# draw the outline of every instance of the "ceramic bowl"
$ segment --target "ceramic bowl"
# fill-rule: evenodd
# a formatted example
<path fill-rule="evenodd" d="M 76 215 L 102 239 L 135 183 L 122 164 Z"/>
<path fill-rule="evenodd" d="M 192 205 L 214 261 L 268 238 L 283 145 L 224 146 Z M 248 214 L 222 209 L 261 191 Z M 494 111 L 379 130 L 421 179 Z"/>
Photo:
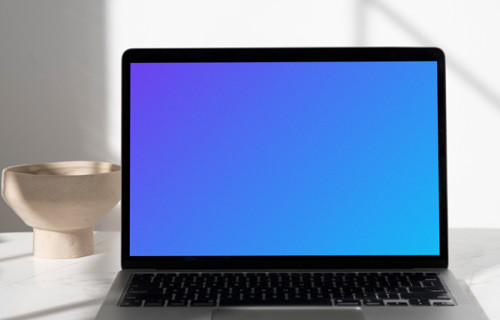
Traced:
<path fill-rule="evenodd" d="M 2 173 L 2 196 L 7 203 L 27 225 L 33 227 L 34 235 L 33 252 L 35 256 L 46 258 L 71 258 L 89 255 L 94 252 L 93 235 L 94 225 L 102 218 L 117 204 L 121 197 L 121 169 L 120 165 L 104 162 L 80 161 L 68 161 L 14 166 L 5 168 Z"/>

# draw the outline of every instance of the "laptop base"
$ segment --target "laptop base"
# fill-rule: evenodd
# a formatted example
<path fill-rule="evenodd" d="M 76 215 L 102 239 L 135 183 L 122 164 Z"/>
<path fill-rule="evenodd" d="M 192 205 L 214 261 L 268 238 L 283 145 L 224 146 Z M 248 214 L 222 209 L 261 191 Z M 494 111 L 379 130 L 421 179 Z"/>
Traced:
<path fill-rule="evenodd" d="M 309 314 L 308 320 L 322 319 L 326 315 L 337 316 L 330 319 L 362 320 L 387 320 L 406 319 L 411 320 L 424 319 L 447 320 L 466 320 L 470 319 L 487 320 L 487 318 L 474 301 L 470 299 L 452 273 L 448 270 L 427 269 L 423 270 L 336 270 L 345 273 L 360 271 L 359 272 L 436 272 L 453 297 L 456 305 L 451 307 L 441 306 L 424 306 L 344 307 L 335 306 L 327 307 L 218 307 L 180 307 L 176 308 L 160 307 L 139 308 L 129 307 L 120 307 L 119 302 L 132 274 L 139 272 L 160 272 L 160 270 L 150 270 L 126 270 L 120 271 L 111 288 L 105 301 L 96 318 L 100 320 L 107 319 L 135 319 L 140 318 L 144 320 L 153 319 L 213 320 L 248 319 L 267 319 L 262 316 L 275 317 L 270 319 L 291 319 L 280 311 L 290 310 L 298 315 Z M 200 270 L 178 270 L 178 272 L 197 272 Z M 245 272 L 241 270 L 224 270 L 224 272 Z M 280 272 L 291 272 L 297 270 L 276 270 Z M 311 272 L 325 272 L 325 270 L 311 270 Z M 175 272 L 174 269 L 167 272 Z"/>

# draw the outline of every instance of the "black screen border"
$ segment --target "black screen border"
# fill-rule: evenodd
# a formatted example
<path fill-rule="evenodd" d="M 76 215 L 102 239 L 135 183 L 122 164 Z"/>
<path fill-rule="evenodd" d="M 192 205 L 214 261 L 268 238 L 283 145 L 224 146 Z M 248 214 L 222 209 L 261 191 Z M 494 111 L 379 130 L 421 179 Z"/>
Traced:
<path fill-rule="evenodd" d="M 121 265 L 123 269 L 167 269 L 185 270 L 222 269 L 346 269 L 446 268 L 448 264 L 447 179 L 445 71 L 445 57 L 443 51 L 438 48 L 405 47 L 377 48 L 347 48 L 187 48 L 165 49 L 130 49 L 124 52 L 122 59 L 122 199 Z M 130 249 L 130 64 L 138 62 L 303 62 L 306 61 L 437 61 L 438 97 L 438 133 L 439 155 L 439 213 L 440 255 L 354 256 L 195 256 L 176 257 L 170 256 L 130 256 Z"/>

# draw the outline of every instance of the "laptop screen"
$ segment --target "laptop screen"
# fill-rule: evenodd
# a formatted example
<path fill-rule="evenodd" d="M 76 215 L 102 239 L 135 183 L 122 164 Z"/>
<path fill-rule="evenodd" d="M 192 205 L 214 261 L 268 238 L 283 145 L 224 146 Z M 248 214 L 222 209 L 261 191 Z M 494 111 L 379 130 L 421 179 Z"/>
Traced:
<path fill-rule="evenodd" d="M 129 256 L 225 257 L 230 256 L 431 256 L 440 255 L 440 203 L 438 129 L 438 61 L 268 61 L 130 62 L 130 178 L 129 192 L 130 226 Z"/>

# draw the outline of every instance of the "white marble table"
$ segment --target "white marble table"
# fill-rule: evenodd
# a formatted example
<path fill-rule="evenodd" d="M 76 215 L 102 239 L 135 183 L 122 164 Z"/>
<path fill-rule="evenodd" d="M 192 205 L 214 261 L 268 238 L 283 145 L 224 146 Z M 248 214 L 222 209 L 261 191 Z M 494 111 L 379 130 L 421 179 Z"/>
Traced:
<path fill-rule="evenodd" d="M 0 233 L 0 319 L 8 320 L 35 319 L 93 319 L 97 312 L 120 266 L 120 251 L 119 232 L 95 232 L 95 253 L 87 257 L 63 260 L 40 259 L 32 256 L 32 233 Z M 500 229 L 452 229 L 450 233 L 450 269 L 467 285 L 490 319 L 500 319 Z"/>

